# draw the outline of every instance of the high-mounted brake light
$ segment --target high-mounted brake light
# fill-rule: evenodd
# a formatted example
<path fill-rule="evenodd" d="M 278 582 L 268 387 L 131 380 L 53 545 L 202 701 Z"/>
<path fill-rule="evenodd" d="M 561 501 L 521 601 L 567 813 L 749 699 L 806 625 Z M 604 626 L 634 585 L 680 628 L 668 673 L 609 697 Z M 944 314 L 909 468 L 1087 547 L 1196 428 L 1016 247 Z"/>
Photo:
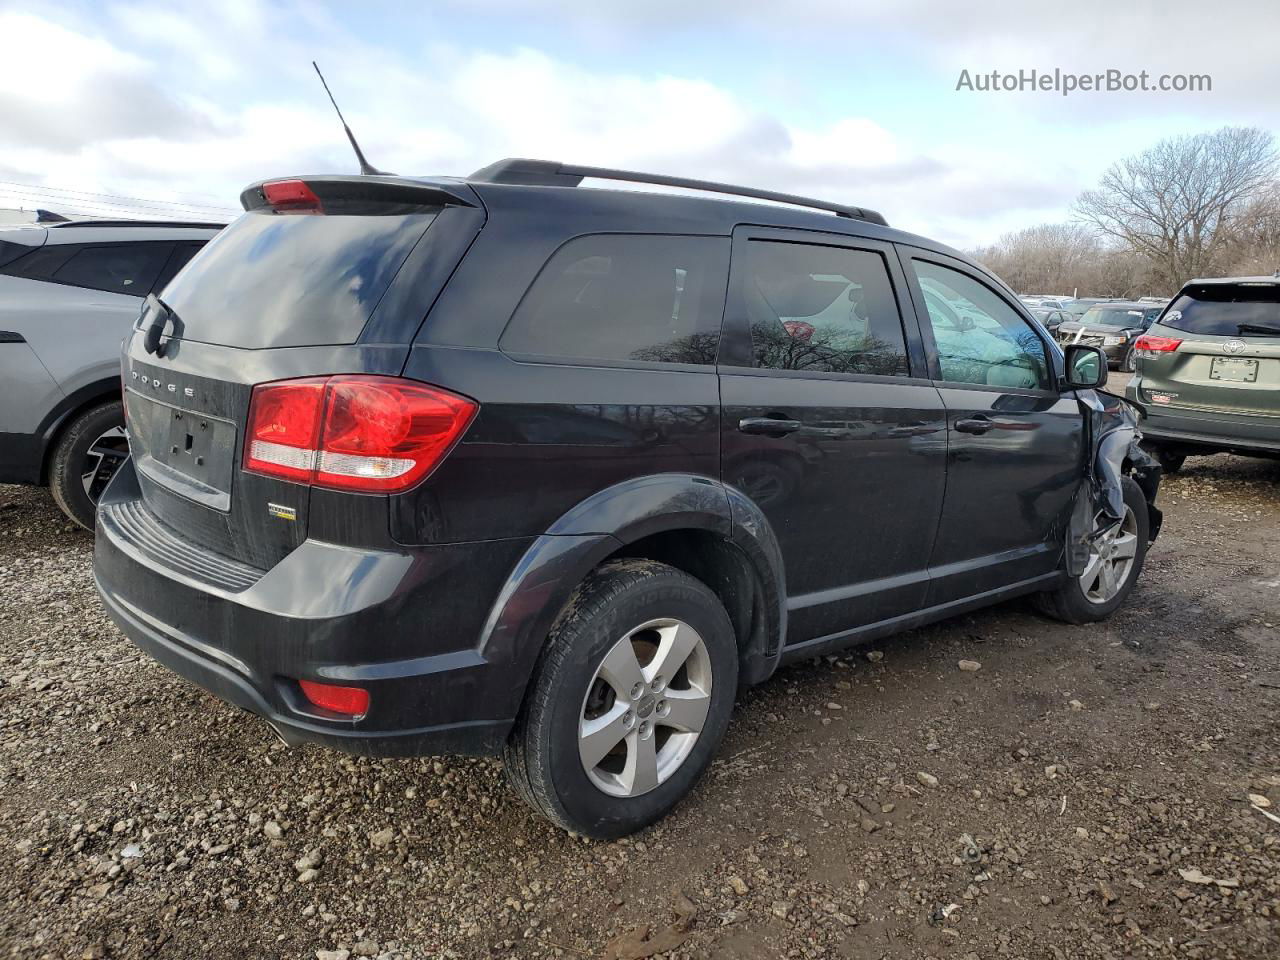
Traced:
<path fill-rule="evenodd" d="M 418 484 L 445 456 L 470 423 L 478 407 L 474 401 L 434 386 L 391 377 L 347 375 L 266 383 L 253 388 L 243 466 L 252 472 L 322 487 L 363 492 L 399 492 Z"/>
<path fill-rule="evenodd" d="M 1140 355 L 1149 356 L 1176 351 L 1182 342 L 1180 338 L 1172 338 L 1148 334 L 1143 334 L 1135 341 L 1134 348 Z"/>
<path fill-rule="evenodd" d="M 263 194 L 268 203 L 275 211 L 285 213 L 323 213 L 320 199 L 303 180 L 282 180 L 263 184 Z"/>
<path fill-rule="evenodd" d="M 369 692 L 362 688 L 329 684 L 299 679 L 299 686 L 303 694 L 310 703 L 322 709 L 357 719 L 367 714 L 370 701 Z"/>

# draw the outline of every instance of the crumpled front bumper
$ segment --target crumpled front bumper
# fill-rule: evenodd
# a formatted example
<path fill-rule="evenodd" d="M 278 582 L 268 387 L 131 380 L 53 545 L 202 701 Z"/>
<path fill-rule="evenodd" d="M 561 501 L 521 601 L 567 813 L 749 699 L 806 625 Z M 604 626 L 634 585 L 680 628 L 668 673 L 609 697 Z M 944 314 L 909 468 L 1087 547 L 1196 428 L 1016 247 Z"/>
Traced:
<path fill-rule="evenodd" d="M 1079 391 L 1078 398 L 1087 420 L 1091 462 L 1071 517 L 1067 542 L 1066 567 L 1073 577 L 1082 574 L 1088 559 L 1090 540 L 1124 520 L 1125 510 L 1122 482 L 1125 476 L 1131 476 L 1142 490 L 1148 504 L 1149 538 L 1153 542 L 1161 530 L 1163 515 L 1155 503 L 1163 470 L 1157 461 L 1139 445 L 1143 435 L 1138 426 L 1140 409 L 1131 402 L 1121 397 L 1101 391 Z"/>

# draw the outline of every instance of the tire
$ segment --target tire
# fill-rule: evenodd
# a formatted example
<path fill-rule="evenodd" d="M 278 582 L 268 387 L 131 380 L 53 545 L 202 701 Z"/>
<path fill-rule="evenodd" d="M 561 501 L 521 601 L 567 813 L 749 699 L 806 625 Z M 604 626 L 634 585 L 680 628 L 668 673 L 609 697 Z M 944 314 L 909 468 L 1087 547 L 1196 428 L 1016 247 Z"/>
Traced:
<path fill-rule="evenodd" d="M 1121 364 L 1121 369 L 1123 372 L 1132 373 L 1136 371 L 1136 350 L 1131 346 L 1127 351 Z"/>
<path fill-rule="evenodd" d="M 720 601 L 704 583 L 674 568 L 648 560 L 626 559 L 604 564 L 583 583 L 553 628 L 538 662 L 521 712 L 503 754 L 505 771 L 517 795 L 563 829 L 596 839 L 612 839 L 635 832 L 663 817 L 691 791 L 713 758 L 727 728 L 737 690 L 738 652 L 733 628 Z M 654 668 L 664 650 L 685 647 L 698 640 L 673 677 L 661 677 Z M 706 710 L 696 734 L 677 725 L 691 707 Z M 629 666 L 637 667 L 646 687 L 637 699 L 634 684 L 621 693 Z M 586 754 L 604 753 L 590 769 Z M 607 754 L 602 748 L 615 737 L 621 737 Z M 651 754 L 656 758 L 651 766 L 638 758 Z"/>
<path fill-rule="evenodd" d="M 1042 612 L 1055 619 L 1072 624 L 1097 622 L 1107 619 L 1127 598 L 1140 576 L 1148 545 L 1149 533 L 1149 518 L 1147 501 L 1138 484 L 1128 476 L 1122 482 L 1126 516 L 1111 546 L 1112 550 L 1124 550 L 1123 544 L 1131 542 L 1133 551 L 1129 562 L 1122 572 L 1115 568 L 1114 592 L 1105 588 L 1102 580 L 1093 580 L 1088 568 L 1084 577 L 1073 577 L 1057 589 L 1037 595 L 1037 604 Z M 1098 558 L 1099 563 L 1116 565 L 1119 560 Z M 1090 566 L 1095 562 L 1095 555 L 1091 555 Z"/>
<path fill-rule="evenodd" d="M 52 496 L 63 513 L 84 529 L 93 531 L 97 502 L 104 488 L 128 454 L 127 441 L 124 434 L 124 416 L 121 401 L 112 401 L 92 408 L 76 416 L 63 430 L 56 441 L 50 457 L 49 480 Z"/>
<path fill-rule="evenodd" d="M 1148 448 L 1150 453 L 1156 458 L 1165 474 L 1173 474 L 1178 472 L 1183 466 L 1186 459 L 1186 454 L 1179 453 L 1160 445 L 1153 445 Z"/>

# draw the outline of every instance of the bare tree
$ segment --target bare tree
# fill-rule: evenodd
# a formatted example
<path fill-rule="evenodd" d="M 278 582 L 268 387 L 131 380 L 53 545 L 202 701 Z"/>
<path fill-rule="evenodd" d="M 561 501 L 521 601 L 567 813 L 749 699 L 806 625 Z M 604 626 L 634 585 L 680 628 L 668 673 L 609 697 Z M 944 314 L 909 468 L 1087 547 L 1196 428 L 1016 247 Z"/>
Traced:
<path fill-rule="evenodd" d="M 1280 183 L 1274 183 L 1253 200 L 1236 216 L 1229 240 L 1224 251 L 1221 272 L 1233 275 L 1270 275 L 1280 268 Z"/>
<path fill-rule="evenodd" d="M 976 251 L 974 255 L 1015 289 L 1025 293 L 1052 293 L 1069 294 L 1078 288 L 1091 288 L 1100 252 L 1098 237 L 1080 224 L 1043 224 L 1004 235 L 991 247 Z"/>
<path fill-rule="evenodd" d="M 1174 290 L 1191 277 L 1209 272 L 1230 240 L 1235 218 L 1274 181 L 1277 170 L 1277 158 L 1272 135 L 1257 128 L 1224 127 L 1212 133 L 1167 138 L 1145 152 L 1115 163 L 1105 173 L 1097 189 L 1084 192 L 1077 201 L 1076 212 L 1079 219 L 1148 260 L 1156 275 L 1167 290 Z"/>

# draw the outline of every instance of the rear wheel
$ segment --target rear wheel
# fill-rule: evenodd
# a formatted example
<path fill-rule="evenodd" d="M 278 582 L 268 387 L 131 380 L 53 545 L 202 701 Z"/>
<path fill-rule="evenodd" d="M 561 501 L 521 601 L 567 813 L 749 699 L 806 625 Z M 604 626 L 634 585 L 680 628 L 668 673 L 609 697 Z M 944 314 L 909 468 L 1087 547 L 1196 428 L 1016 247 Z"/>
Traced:
<path fill-rule="evenodd" d="M 96 505 L 105 487 L 128 455 L 128 448 L 122 404 L 116 401 L 97 406 L 77 416 L 66 426 L 55 444 L 50 460 L 49 478 L 51 492 L 56 503 L 68 517 L 87 530 L 94 529 Z"/>
<path fill-rule="evenodd" d="M 1146 499 L 1139 486 L 1130 477 L 1122 480 L 1124 499 L 1124 515 L 1119 525 L 1101 521 L 1091 540 L 1088 559 L 1082 574 L 1069 580 L 1056 590 L 1038 595 L 1039 605 L 1044 612 L 1056 619 L 1077 624 L 1105 620 L 1122 604 L 1134 587 L 1143 566 L 1149 538 L 1149 518 Z"/>
<path fill-rule="evenodd" d="M 621 560 L 603 566 L 584 583 L 568 612 L 554 628 L 536 671 L 524 707 L 504 753 L 505 770 L 517 793 L 537 810 L 567 830 L 601 839 L 615 838 L 638 830 L 662 817 L 690 791 L 710 763 L 727 727 L 737 687 L 737 647 L 731 624 L 717 597 L 703 583 L 669 566 L 645 560 Z"/>
<path fill-rule="evenodd" d="M 1130 345 L 1125 355 L 1121 364 L 1122 371 L 1130 373 L 1136 371 L 1136 350 Z"/>

